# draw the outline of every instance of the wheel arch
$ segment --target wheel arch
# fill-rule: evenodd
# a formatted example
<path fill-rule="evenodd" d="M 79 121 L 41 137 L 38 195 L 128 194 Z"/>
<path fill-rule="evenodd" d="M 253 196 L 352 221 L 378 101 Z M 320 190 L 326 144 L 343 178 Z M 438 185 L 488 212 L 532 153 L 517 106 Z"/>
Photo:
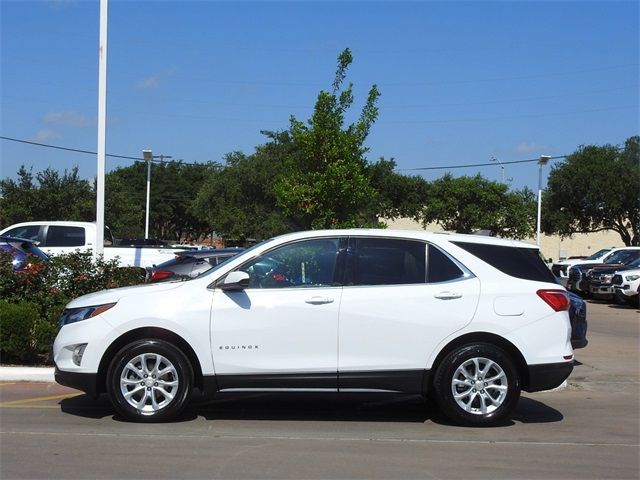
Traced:
<path fill-rule="evenodd" d="M 524 390 L 529 384 L 529 370 L 526 361 L 518 348 L 512 343 L 503 337 L 489 332 L 471 332 L 463 335 L 452 340 L 440 350 L 432 364 L 430 371 L 432 372 L 429 380 L 425 386 L 426 393 L 433 388 L 433 379 L 438 368 L 447 355 L 457 348 L 473 343 L 488 343 L 500 348 L 506 352 L 513 360 L 520 376 L 521 385 Z"/>
<path fill-rule="evenodd" d="M 96 383 L 97 393 L 101 393 L 106 392 L 106 378 L 109 367 L 116 353 L 120 351 L 123 347 L 137 340 L 150 339 L 156 339 L 165 341 L 171 343 L 182 351 L 189 361 L 193 370 L 194 378 L 194 385 L 202 390 L 203 386 L 203 378 L 202 369 L 198 357 L 193 349 L 186 340 L 174 332 L 169 330 L 157 327 L 142 327 L 127 332 L 122 335 L 112 342 L 105 352 L 101 359 L 98 370 Z"/>

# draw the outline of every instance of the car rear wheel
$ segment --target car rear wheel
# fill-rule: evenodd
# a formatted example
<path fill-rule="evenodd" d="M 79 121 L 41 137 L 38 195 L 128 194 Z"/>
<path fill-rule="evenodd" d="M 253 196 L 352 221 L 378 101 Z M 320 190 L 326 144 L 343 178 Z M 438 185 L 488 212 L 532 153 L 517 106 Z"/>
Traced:
<path fill-rule="evenodd" d="M 490 426 L 501 422 L 509 415 L 517 403 L 521 390 L 519 374 L 510 356 L 500 348 L 488 343 L 479 343 L 459 347 L 447 355 L 438 368 L 434 380 L 434 387 L 438 404 L 445 415 L 456 423 L 468 426 Z"/>
<path fill-rule="evenodd" d="M 141 422 L 151 422 L 166 421 L 178 416 L 187 404 L 193 383 L 193 372 L 189 361 L 181 351 L 170 343 L 160 340 L 147 339 L 134 342 L 126 346 L 116 354 L 109 368 L 107 379 L 107 388 L 110 399 L 117 412 L 126 419 Z"/>

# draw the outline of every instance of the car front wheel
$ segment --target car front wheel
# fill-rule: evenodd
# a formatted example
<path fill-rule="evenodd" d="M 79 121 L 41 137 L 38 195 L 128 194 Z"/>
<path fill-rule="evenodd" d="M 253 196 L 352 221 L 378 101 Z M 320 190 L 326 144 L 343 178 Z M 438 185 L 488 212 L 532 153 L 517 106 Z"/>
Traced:
<path fill-rule="evenodd" d="M 187 404 L 193 383 L 193 373 L 190 363 L 183 353 L 173 345 L 162 340 L 148 339 L 134 342 L 126 346 L 116 354 L 111 363 L 107 378 L 107 386 L 109 397 L 116 411 L 126 419 L 141 422 L 151 422 L 166 421 L 178 416 Z"/>
<path fill-rule="evenodd" d="M 514 408 L 519 398 L 521 388 L 519 374 L 510 356 L 501 349 L 486 342 L 459 347 L 446 356 L 438 368 L 434 380 L 436 399 L 443 413 L 451 420 L 459 424 L 469 426 L 489 426 L 497 424 L 506 418 Z"/>

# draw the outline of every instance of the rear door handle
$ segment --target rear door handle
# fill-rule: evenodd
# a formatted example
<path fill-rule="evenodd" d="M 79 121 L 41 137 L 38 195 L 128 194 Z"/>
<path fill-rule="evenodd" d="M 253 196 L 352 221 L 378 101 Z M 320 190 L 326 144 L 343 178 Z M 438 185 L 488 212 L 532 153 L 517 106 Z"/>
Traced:
<path fill-rule="evenodd" d="M 446 300 L 457 299 L 462 297 L 462 293 L 448 291 L 444 291 L 434 295 L 434 297 L 439 299 Z"/>
<path fill-rule="evenodd" d="M 312 297 L 305 300 L 305 303 L 316 305 L 324 304 L 333 303 L 334 299 L 329 297 L 316 296 Z"/>

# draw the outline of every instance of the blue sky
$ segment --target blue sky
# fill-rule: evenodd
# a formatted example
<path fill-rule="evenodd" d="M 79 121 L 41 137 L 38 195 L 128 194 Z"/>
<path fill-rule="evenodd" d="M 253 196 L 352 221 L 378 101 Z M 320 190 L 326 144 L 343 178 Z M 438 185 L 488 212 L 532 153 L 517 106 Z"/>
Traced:
<path fill-rule="evenodd" d="M 107 153 L 139 157 L 144 148 L 190 162 L 221 161 L 225 153 L 236 151 L 250 152 L 265 140 L 259 130 L 286 130 L 291 115 L 306 121 L 320 89 L 330 89 L 339 52 L 348 46 L 355 56 L 347 79 L 353 83 L 356 101 L 352 119 L 356 117 L 372 84 L 380 88 L 379 117 L 367 141 L 369 159 L 394 158 L 400 171 L 438 179 L 446 170 L 415 171 L 410 169 L 489 162 L 492 157 L 504 162 L 572 153 L 581 144 L 620 144 L 639 131 L 639 2 L 429 2 L 268 2 L 166 1 L 140 2 L 111 0 L 109 8 Z M 92 151 L 96 151 L 99 2 L 95 1 L 0 1 L 1 52 L 1 136 Z M 61 169 L 79 165 L 82 177 L 96 176 L 96 156 L 64 152 L 0 140 L 1 177 L 13 176 L 21 163 L 39 170 L 49 167 Z M 536 163 L 505 165 L 505 175 L 513 188 L 537 188 L 538 174 Z M 492 180 L 502 179 L 498 163 L 494 166 L 450 170 L 455 175 L 480 173 Z M 128 160 L 107 159 L 107 169 L 130 164 Z"/>

